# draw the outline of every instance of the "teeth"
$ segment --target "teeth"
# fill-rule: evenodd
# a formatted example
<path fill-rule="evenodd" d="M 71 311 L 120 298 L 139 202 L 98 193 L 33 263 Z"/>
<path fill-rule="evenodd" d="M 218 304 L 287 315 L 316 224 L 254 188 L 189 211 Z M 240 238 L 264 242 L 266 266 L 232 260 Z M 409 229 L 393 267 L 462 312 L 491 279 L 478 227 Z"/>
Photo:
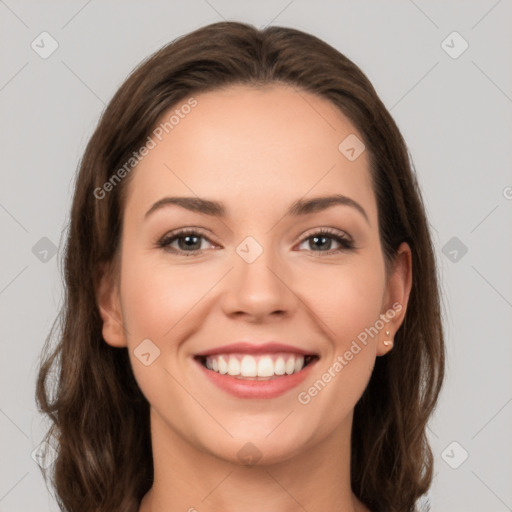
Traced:
<path fill-rule="evenodd" d="M 284 375 L 285 371 L 285 362 L 283 357 L 279 357 L 275 360 L 277 361 L 274 364 L 274 373 L 277 375 Z"/>
<path fill-rule="evenodd" d="M 218 372 L 221 374 L 226 374 L 228 371 L 228 366 L 223 356 L 218 357 L 220 358 L 216 358 L 218 361 L 218 368 L 219 366 Z M 207 362 L 208 360 L 210 358 L 207 358 Z"/>
<path fill-rule="evenodd" d="M 285 370 L 286 374 L 290 375 L 293 374 L 295 366 L 295 362 L 294 358 L 289 358 L 286 363 L 285 366 Z"/>
<path fill-rule="evenodd" d="M 260 358 L 258 362 L 257 371 L 257 375 L 260 377 L 270 377 L 274 375 L 274 364 L 270 356 L 265 356 Z"/>
<path fill-rule="evenodd" d="M 243 377 L 256 377 L 258 373 L 257 370 L 257 363 L 255 358 L 246 354 L 242 359 L 240 366 L 241 372 L 240 372 Z M 236 356 L 230 356 L 233 358 Z"/>
<path fill-rule="evenodd" d="M 206 367 L 211 370 L 221 374 L 228 374 L 232 376 L 240 376 L 240 378 L 270 378 L 274 376 L 291 375 L 300 371 L 304 368 L 305 359 L 303 355 L 287 354 L 267 354 L 254 356 L 245 354 L 225 354 L 223 355 L 208 356 L 205 363 Z"/>
<path fill-rule="evenodd" d="M 240 366 L 241 366 L 239 361 L 236 357 L 232 356 L 229 359 L 228 365 L 228 369 L 227 371 L 229 375 L 234 376 L 239 375 L 240 373 Z"/>

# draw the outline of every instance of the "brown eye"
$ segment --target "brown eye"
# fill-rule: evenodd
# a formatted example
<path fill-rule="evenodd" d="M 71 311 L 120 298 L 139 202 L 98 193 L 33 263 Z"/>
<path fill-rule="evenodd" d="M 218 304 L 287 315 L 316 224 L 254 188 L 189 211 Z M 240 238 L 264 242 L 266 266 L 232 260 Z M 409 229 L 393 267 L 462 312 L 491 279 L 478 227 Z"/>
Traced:
<path fill-rule="evenodd" d="M 348 238 L 343 236 L 332 230 L 325 229 L 314 233 L 308 236 L 302 240 L 301 244 L 309 241 L 309 251 L 330 254 L 337 253 L 354 248 L 353 242 Z M 341 246 L 340 247 L 332 249 L 333 241 Z M 315 250 L 315 248 L 319 248 L 319 250 Z"/>
<path fill-rule="evenodd" d="M 202 240 L 209 240 L 199 232 L 191 230 L 184 230 L 166 235 L 158 242 L 159 247 L 170 252 L 182 254 L 186 256 L 195 255 L 202 251 L 201 244 Z M 177 242 L 177 247 L 171 247 L 175 242 Z"/>

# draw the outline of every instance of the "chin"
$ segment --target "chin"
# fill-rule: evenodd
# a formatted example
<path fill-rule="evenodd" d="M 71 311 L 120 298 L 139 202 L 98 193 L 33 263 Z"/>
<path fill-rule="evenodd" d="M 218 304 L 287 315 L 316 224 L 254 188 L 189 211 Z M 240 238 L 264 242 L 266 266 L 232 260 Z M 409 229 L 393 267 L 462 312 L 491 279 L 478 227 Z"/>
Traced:
<path fill-rule="evenodd" d="M 243 432 L 238 433 L 232 432 L 233 438 L 226 435 L 223 439 L 216 440 L 209 438 L 203 448 L 218 458 L 222 459 L 229 463 L 242 466 L 262 466 L 283 463 L 298 455 L 301 451 L 306 450 L 310 440 L 306 439 L 303 432 L 294 432 L 281 430 L 270 433 L 267 427 L 259 429 L 253 428 L 251 433 Z"/>

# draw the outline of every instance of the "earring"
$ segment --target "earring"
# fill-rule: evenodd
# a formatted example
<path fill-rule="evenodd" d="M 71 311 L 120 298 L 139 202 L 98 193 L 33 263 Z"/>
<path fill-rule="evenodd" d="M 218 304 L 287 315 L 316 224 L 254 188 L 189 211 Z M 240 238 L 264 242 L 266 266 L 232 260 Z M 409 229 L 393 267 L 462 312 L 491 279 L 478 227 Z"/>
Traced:
<path fill-rule="evenodd" d="M 393 340 L 385 340 L 383 341 L 384 345 L 388 347 L 393 345 Z M 391 335 L 389 330 L 385 330 L 387 336 Z"/>

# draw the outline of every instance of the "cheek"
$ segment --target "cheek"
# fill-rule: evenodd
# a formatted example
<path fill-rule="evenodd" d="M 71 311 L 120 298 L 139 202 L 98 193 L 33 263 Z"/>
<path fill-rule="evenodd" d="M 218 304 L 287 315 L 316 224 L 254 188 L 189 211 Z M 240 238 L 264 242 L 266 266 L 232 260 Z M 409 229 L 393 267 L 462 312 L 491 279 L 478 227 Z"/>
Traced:
<path fill-rule="evenodd" d="M 123 315 L 126 321 L 127 328 L 131 335 L 158 339 L 169 338 L 169 331 L 186 315 L 190 312 L 205 295 L 215 281 L 211 271 L 200 265 L 193 267 L 186 264 L 167 263 L 164 258 L 152 258 L 142 255 L 123 262 L 123 273 L 122 277 L 123 289 Z"/>
<path fill-rule="evenodd" d="M 356 263 L 341 267 L 335 271 L 331 268 L 324 276 L 319 271 L 316 282 L 322 286 L 316 288 L 314 304 L 314 314 L 319 317 L 324 328 L 322 335 L 330 337 L 331 345 L 315 377 L 298 391 L 297 401 L 315 426 L 315 432 L 319 435 L 326 435 L 347 417 L 362 395 L 369 381 L 374 367 L 376 355 L 376 336 L 369 334 L 369 328 L 375 325 L 381 311 L 384 277 L 378 261 L 365 262 L 361 260 Z M 314 418 L 323 417 L 322 425 L 317 426 Z M 325 411 L 330 411 L 326 416 Z"/>
<path fill-rule="evenodd" d="M 383 269 L 378 261 L 366 261 L 361 256 L 353 259 L 353 264 L 323 269 L 317 273 L 316 279 L 310 281 L 308 296 L 313 301 L 315 312 L 321 319 L 326 327 L 326 333 L 335 341 L 338 349 L 342 347 L 366 328 L 374 324 L 381 312 L 382 300 L 384 289 L 384 280 Z"/>
<path fill-rule="evenodd" d="M 201 266 L 171 263 L 163 256 L 154 257 L 154 254 L 126 250 L 125 254 L 131 254 L 123 259 L 121 280 L 122 312 L 128 334 L 128 344 L 132 368 L 138 384 L 143 393 L 151 404 L 159 404 L 164 408 L 168 406 L 187 408 L 187 396 L 178 392 L 176 365 L 178 359 L 181 340 L 186 339 L 190 333 L 190 322 L 201 325 L 197 320 L 195 308 L 217 279 L 210 270 L 201 270 Z M 149 351 L 149 364 L 145 365 L 138 356 Z"/>

